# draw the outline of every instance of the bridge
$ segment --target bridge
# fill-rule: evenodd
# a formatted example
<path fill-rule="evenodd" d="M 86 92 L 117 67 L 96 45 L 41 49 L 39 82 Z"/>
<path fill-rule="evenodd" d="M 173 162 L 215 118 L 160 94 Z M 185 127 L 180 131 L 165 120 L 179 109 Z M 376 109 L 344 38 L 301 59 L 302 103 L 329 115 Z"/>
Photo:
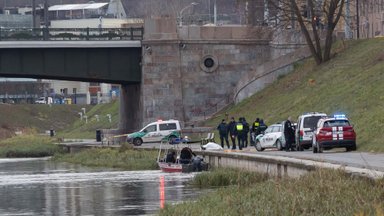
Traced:
<path fill-rule="evenodd" d="M 15 77 L 92 82 L 121 84 L 122 88 L 121 95 L 124 103 L 120 103 L 120 127 L 123 131 L 136 129 L 141 126 L 140 115 L 136 114 L 139 110 L 138 106 L 140 102 L 141 65 L 141 41 L 143 37 L 143 28 L 93 29 L 88 28 L 84 29 L 50 29 L 46 28 L 36 29 L 12 29 L 0 28 L 0 76 L 7 77 Z M 135 122 L 135 124 L 127 124 L 130 122 Z"/>
<path fill-rule="evenodd" d="M 281 75 L 289 72 L 298 58 L 293 52 L 304 45 L 300 41 L 301 32 L 278 32 L 277 37 L 273 37 L 273 29 L 267 26 L 178 26 L 175 18 L 147 19 L 144 24 L 145 33 L 141 28 L 119 29 L 27 29 L 12 30 L 0 29 L 0 76 L 25 77 L 80 81 L 115 83 L 122 85 L 120 97 L 120 132 L 132 131 L 141 127 L 146 123 L 161 119 L 179 119 L 184 126 L 197 126 L 198 122 L 213 114 L 234 101 L 234 95 L 239 95 L 239 91 L 246 89 L 247 96 L 271 83 Z M 280 59 L 277 58 L 289 53 L 292 58 Z M 253 85 L 248 85 L 249 81 L 253 81 Z"/>

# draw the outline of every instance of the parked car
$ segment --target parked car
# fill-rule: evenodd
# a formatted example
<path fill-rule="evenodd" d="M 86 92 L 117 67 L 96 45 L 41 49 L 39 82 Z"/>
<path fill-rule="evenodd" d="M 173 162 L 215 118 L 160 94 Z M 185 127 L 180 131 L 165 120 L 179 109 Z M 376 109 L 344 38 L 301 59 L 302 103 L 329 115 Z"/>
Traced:
<path fill-rule="evenodd" d="M 280 124 L 274 124 L 268 127 L 264 132 L 265 133 L 260 134 L 256 137 L 255 146 L 256 150 L 259 151 L 263 151 L 268 148 L 277 148 L 278 150 L 282 150 L 283 148 L 283 141 L 284 137 L 283 130 L 283 125 L 279 123 Z"/>
<path fill-rule="evenodd" d="M 36 101 L 35 99 L 35 104 L 46 104 L 46 100 L 45 97 L 42 97 L 38 98 Z"/>
<path fill-rule="evenodd" d="M 298 151 L 303 151 L 303 149 L 309 149 L 312 145 L 313 133 L 316 128 L 319 119 L 328 115 L 324 113 L 315 112 L 311 112 L 309 113 L 305 113 L 299 116 L 297 121 L 297 125 L 295 133 L 295 137 L 296 149 Z"/>
<path fill-rule="evenodd" d="M 161 142 L 162 139 L 167 138 L 170 140 L 177 138 L 180 138 L 180 130 L 181 132 L 180 122 L 177 120 L 165 120 L 167 121 L 158 120 L 147 125 L 142 129 L 140 131 L 129 134 L 127 134 L 127 142 L 139 146 L 146 142 Z"/>
<path fill-rule="evenodd" d="M 313 153 L 322 153 L 325 148 L 325 150 L 329 149 L 341 147 L 345 147 L 347 152 L 348 151 L 356 150 L 356 134 L 353 127 L 345 116 L 346 115 L 335 115 L 337 116 L 323 118 L 318 121 L 317 128 L 314 134 L 312 143 Z"/>
<path fill-rule="evenodd" d="M 42 97 L 38 98 L 35 102 L 35 104 L 52 104 L 53 102 L 53 101 L 52 97 Z"/>

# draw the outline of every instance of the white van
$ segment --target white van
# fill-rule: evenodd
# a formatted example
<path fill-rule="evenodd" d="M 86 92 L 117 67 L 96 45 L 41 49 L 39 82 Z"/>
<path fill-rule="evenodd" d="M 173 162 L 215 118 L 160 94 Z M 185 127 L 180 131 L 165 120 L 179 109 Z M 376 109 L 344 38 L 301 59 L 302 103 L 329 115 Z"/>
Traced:
<path fill-rule="evenodd" d="M 299 116 L 295 133 L 296 149 L 297 151 L 301 151 L 304 149 L 308 149 L 312 147 L 312 143 L 313 133 L 316 128 L 318 122 L 322 117 L 326 117 L 328 115 L 324 113 L 315 112 L 311 112 L 309 113 L 305 113 Z"/>
<path fill-rule="evenodd" d="M 147 125 L 139 131 L 127 135 L 127 142 L 130 143 L 134 144 L 135 146 L 139 146 L 143 143 L 148 142 L 161 142 L 162 138 L 168 137 L 168 139 L 179 138 L 180 138 L 180 133 L 181 129 L 179 121 L 171 119 L 172 120 L 168 120 L 164 121 L 160 120 L 153 122 Z"/>

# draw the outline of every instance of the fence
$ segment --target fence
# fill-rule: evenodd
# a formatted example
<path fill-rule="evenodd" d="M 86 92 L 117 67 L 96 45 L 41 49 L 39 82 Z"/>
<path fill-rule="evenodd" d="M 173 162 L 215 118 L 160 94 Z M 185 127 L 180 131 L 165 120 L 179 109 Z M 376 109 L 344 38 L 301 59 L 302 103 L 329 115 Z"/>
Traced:
<path fill-rule="evenodd" d="M 143 38 L 144 29 L 142 27 L 138 28 L 132 28 L 134 27 L 130 28 L 0 28 L 0 41 L 63 41 L 67 40 L 94 41 L 117 40 L 142 40 Z"/>

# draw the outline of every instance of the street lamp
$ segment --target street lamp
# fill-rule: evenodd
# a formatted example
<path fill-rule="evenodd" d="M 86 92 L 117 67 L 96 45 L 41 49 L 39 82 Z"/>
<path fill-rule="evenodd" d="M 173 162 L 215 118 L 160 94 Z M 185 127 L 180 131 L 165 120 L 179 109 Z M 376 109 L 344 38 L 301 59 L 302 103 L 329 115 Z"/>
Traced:
<path fill-rule="evenodd" d="M 182 14 L 187 8 L 198 5 L 200 3 L 193 2 L 191 3 L 182 9 L 179 13 L 179 27 L 182 27 Z"/>

